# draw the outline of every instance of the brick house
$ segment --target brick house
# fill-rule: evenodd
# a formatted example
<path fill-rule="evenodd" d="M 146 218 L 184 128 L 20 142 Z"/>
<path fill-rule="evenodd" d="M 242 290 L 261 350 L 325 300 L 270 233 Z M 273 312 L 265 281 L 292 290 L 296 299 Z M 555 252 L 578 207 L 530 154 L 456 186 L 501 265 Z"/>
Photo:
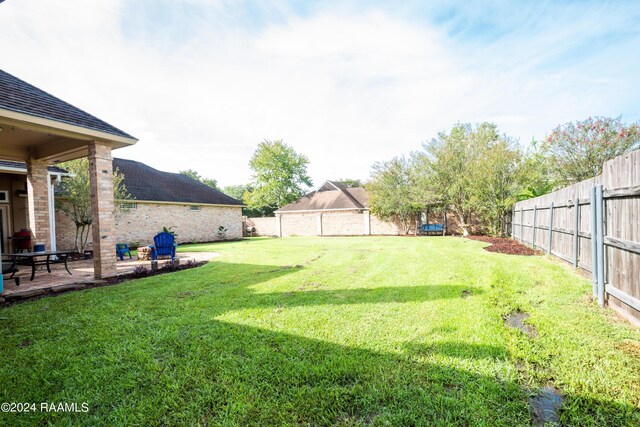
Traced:
<path fill-rule="evenodd" d="M 374 235 L 396 235 L 403 234 L 401 225 L 382 220 L 371 213 L 368 207 L 368 193 L 364 187 L 350 187 L 340 182 L 327 180 L 316 190 L 307 194 L 298 200 L 279 209 L 276 213 L 274 234 L 281 237 L 294 235 L 305 236 Z"/>
<path fill-rule="evenodd" d="M 60 176 L 49 168 L 60 162 L 84 157 L 88 157 L 89 167 L 90 187 L 94 245 L 94 274 L 97 279 L 116 275 L 115 235 L 114 231 L 115 221 L 113 213 L 112 150 L 136 144 L 137 139 L 123 131 L 80 109 L 0 69 L 0 161 L 24 163 L 24 170 L 5 163 L 4 168 L 0 168 L 0 240 L 4 249 L 10 246 L 9 234 L 23 223 L 31 230 L 34 241 L 45 245 L 47 249 L 55 249 L 55 236 L 53 215 L 53 185 Z"/>
<path fill-rule="evenodd" d="M 113 158 L 113 168 L 124 175 L 124 184 L 133 199 L 126 202 L 126 210 L 116 214 L 115 236 L 118 243 L 126 243 L 134 246 L 151 244 L 155 235 L 165 227 L 172 227 L 178 242 L 204 242 L 225 239 L 242 238 L 242 203 L 223 193 L 185 175 L 160 171 L 137 161 Z M 74 248 L 75 226 L 70 219 L 61 213 L 56 213 L 56 237 L 58 246 L 66 248 Z M 224 236 L 218 234 L 220 225 L 224 228 Z"/>
<path fill-rule="evenodd" d="M 219 225 L 226 227 L 226 238 L 240 237 L 242 228 L 241 203 L 223 194 L 181 175 L 157 171 L 141 163 L 112 158 L 112 150 L 136 144 L 137 139 L 123 131 L 84 111 L 0 69 L 0 251 L 11 252 L 13 241 L 9 238 L 23 228 L 30 230 L 33 244 L 44 244 L 47 250 L 74 248 L 75 226 L 54 208 L 54 188 L 65 172 L 54 165 L 87 156 L 89 162 L 94 270 L 95 277 L 99 279 L 113 276 L 117 274 L 115 246 L 117 242 L 151 243 L 153 236 L 165 226 L 175 226 L 179 241 L 216 240 Z M 114 216 L 113 184 L 112 175 L 114 166 L 128 175 L 124 183 L 136 199 L 127 214 Z"/>

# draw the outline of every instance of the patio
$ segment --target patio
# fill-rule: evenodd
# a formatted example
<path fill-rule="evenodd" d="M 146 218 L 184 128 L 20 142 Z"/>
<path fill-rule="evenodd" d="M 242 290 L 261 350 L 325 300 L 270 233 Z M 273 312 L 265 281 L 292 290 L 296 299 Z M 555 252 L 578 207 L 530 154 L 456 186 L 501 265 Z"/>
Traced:
<path fill-rule="evenodd" d="M 108 283 L 107 279 L 96 279 L 94 272 L 94 259 L 83 259 L 68 262 L 68 266 L 73 275 L 68 274 L 63 264 L 52 264 L 50 273 L 48 273 L 45 266 L 38 266 L 34 280 L 30 282 L 31 266 L 19 266 L 20 270 L 15 276 L 20 278 L 20 286 L 16 286 L 14 279 L 4 278 L 4 290 L 0 298 L 0 303 L 7 301 L 13 301 L 51 293 L 56 293 L 87 288 L 92 285 Z M 122 261 L 117 260 L 117 276 L 125 275 L 133 272 L 137 267 L 142 266 L 150 270 L 152 261 L 144 260 L 137 260 L 134 256 L 133 260 L 126 258 Z M 207 261 L 220 255 L 214 252 L 183 252 L 175 259 L 182 263 Z M 167 260 L 161 259 L 158 263 L 161 268 Z"/>

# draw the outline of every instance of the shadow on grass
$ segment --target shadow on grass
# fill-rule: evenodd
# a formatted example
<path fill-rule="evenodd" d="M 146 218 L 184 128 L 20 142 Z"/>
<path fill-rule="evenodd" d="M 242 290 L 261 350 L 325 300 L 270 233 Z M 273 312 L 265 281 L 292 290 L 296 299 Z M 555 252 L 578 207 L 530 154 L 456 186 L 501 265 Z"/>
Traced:
<path fill-rule="evenodd" d="M 22 324 L 16 316 L 1 328 L 6 341 L 0 352 L 2 371 L 1 401 L 46 402 L 88 402 L 89 413 L 68 413 L 0 414 L 0 424 L 23 425 L 43 424 L 166 425 L 341 425 L 530 425 L 526 395 L 517 383 L 491 375 L 485 375 L 466 369 L 418 361 L 413 355 L 436 353 L 467 358 L 507 358 L 506 348 L 476 345 L 459 342 L 441 342 L 428 345 L 407 345 L 407 354 L 379 352 L 213 319 L 217 315 L 233 309 L 274 306 L 284 301 L 288 305 L 403 302 L 461 297 L 462 285 L 430 285 L 332 290 L 297 291 L 292 293 L 258 293 L 251 286 L 301 270 L 297 268 L 216 263 L 203 268 L 176 273 L 172 281 L 159 276 L 118 288 L 103 288 L 86 294 L 92 297 L 68 296 L 75 311 L 47 309 L 48 324 Z M 630 424 L 639 419 L 631 406 L 567 396 L 567 423 L 606 425 L 611 421 Z M 18 308 L 25 316 L 26 304 Z M 23 346 L 26 335 L 31 342 Z"/>
<path fill-rule="evenodd" d="M 225 311 L 249 308 L 320 305 L 398 303 L 460 298 L 469 293 L 476 295 L 484 293 L 482 289 L 467 285 L 445 284 L 420 284 L 379 286 L 367 288 L 363 287 L 348 289 L 328 289 L 328 285 L 301 278 L 299 283 L 294 283 L 290 290 L 279 292 L 261 292 L 253 286 L 304 270 L 304 266 L 278 266 L 213 262 L 203 268 L 184 272 L 180 280 L 180 292 L 173 295 L 186 300 L 191 296 L 195 298 L 211 293 L 217 293 L 220 297 L 216 306 L 206 306 L 217 314 Z"/>
<path fill-rule="evenodd" d="M 426 356 L 433 355 L 442 355 L 452 357 L 468 359 L 492 359 L 505 360 L 509 358 L 509 354 L 505 347 L 485 345 L 471 344 L 465 342 L 455 341 L 440 341 L 427 344 L 407 343 L 405 348 L 409 354 Z"/>
<path fill-rule="evenodd" d="M 125 333 L 132 325 L 123 325 L 122 334 L 94 336 L 91 342 L 79 342 L 71 338 L 49 343 L 49 358 L 35 358 L 35 366 L 24 366 L 21 360 L 3 361 L 8 369 L 0 395 L 5 399 L 41 402 L 64 401 L 89 402 L 89 414 L 48 413 L 24 414 L 2 414 L 0 419 L 12 425 L 40 423 L 102 424 L 185 425 L 207 424 L 248 425 L 367 425 L 375 422 L 396 425 L 474 425 L 479 423 L 513 425 L 529 423 L 526 400 L 518 385 L 448 367 L 419 363 L 403 356 L 347 347 L 323 341 L 219 321 L 205 321 L 195 316 L 192 321 L 182 320 L 179 325 L 170 322 L 155 324 L 153 329 L 138 328 L 137 334 Z"/>
<path fill-rule="evenodd" d="M 48 357 L 36 358 L 26 367 L 29 358 L 3 362 L 6 370 L 0 395 L 3 399 L 40 402 L 74 401 L 89 403 L 89 413 L 0 414 L 0 419 L 11 425 L 55 424 L 156 425 L 371 425 L 529 425 L 530 417 L 525 394 L 517 383 L 452 367 L 414 361 L 411 357 L 343 346 L 319 340 L 219 321 L 204 322 L 197 317 L 177 325 L 169 321 L 136 333 L 94 337 L 91 341 L 59 340 L 50 344 Z M 632 424 L 633 408 L 609 402 L 583 400 L 578 397 L 567 402 L 579 406 L 580 424 L 573 418 L 563 418 L 566 424 L 601 425 Z M 494 353 L 497 349 L 472 346 L 473 354 Z"/>

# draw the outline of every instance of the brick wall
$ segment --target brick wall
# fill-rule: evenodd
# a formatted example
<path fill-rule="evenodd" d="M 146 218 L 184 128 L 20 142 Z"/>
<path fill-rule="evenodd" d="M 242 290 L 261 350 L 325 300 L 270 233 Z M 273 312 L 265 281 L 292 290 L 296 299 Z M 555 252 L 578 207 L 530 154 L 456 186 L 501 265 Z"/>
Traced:
<path fill-rule="evenodd" d="M 191 210 L 189 205 L 165 204 L 136 202 L 137 208 L 116 215 L 116 240 L 120 243 L 138 243 L 142 245 L 151 244 L 155 235 L 162 230 L 163 226 L 170 227 L 177 233 L 177 243 L 203 242 L 219 240 L 218 227 L 222 225 L 227 228 L 226 239 L 236 239 L 242 237 L 242 215 L 240 207 L 201 206 L 200 210 Z M 75 247 L 75 225 L 62 213 L 56 211 L 56 236 L 58 248 L 67 249 Z"/>
<path fill-rule="evenodd" d="M 367 217 L 366 213 L 358 213 L 351 211 L 347 212 L 341 211 L 335 211 L 331 212 L 323 212 L 322 217 L 322 235 L 361 235 L 366 234 L 365 229 L 365 218 Z"/>
<path fill-rule="evenodd" d="M 301 236 L 309 235 L 313 236 L 320 235 L 319 231 L 321 226 L 322 235 L 328 236 L 333 235 L 367 235 L 365 220 L 368 212 L 358 213 L 351 211 L 323 211 L 322 216 L 322 222 L 319 226 L 319 212 L 301 213 L 287 213 L 281 214 L 282 233 L 283 237 L 294 235 Z M 403 235 L 402 225 L 382 220 L 374 215 L 369 214 L 369 227 L 371 235 Z M 277 228 L 276 224 L 277 218 L 269 217 L 265 218 L 245 218 L 245 224 L 256 227 L 255 235 L 272 236 L 277 236 Z M 462 234 L 457 216 L 452 212 L 447 212 L 447 234 Z M 431 212 L 429 216 L 429 223 L 443 223 L 442 214 Z M 471 230 L 477 234 L 482 230 L 477 226 L 473 226 Z M 408 233 L 414 234 L 413 225 Z"/>
<path fill-rule="evenodd" d="M 281 215 L 281 231 L 283 237 L 296 235 L 297 236 L 314 236 L 318 235 L 318 225 L 317 223 L 318 213 L 291 213 Z"/>
<path fill-rule="evenodd" d="M 255 218 L 244 218 L 245 227 L 254 227 L 255 229 L 254 235 L 259 236 L 277 236 L 276 223 L 276 217 L 257 217 Z"/>
<path fill-rule="evenodd" d="M 282 237 L 295 235 L 299 236 L 334 235 L 366 235 L 367 226 L 365 220 L 368 215 L 366 211 L 361 213 L 354 211 L 324 211 L 320 217 L 320 212 L 302 213 L 287 213 L 281 214 Z M 383 234 L 396 235 L 401 233 L 401 229 L 396 225 L 381 220 L 370 214 L 369 225 L 371 234 Z M 278 220 L 274 218 L 274 224 Z"/>
<path fill-rule="evenodd" d="M 370 217 L 370 226 L 372 235 L 399 235 L 403 234 L 403 230 L 401 225 L 386 221 L 379 218 L 372 214 Z"/>

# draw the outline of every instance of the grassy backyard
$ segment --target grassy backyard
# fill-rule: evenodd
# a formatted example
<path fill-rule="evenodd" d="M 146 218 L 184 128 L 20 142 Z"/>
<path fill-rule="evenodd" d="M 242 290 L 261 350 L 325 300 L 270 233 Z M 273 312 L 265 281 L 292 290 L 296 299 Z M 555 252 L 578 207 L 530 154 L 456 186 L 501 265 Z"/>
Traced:
<path fill-rule="evenodd" d="M 527 396 L 552 383 L 565 396 L 560 418 L 563 425 L 640 425 L 640 331 L 619 320 L 611 311 L 598 309 L 589 301 L 590 284 L 564 265 L 545 258 L 495 254 L 482 250 L 484 243 L 458 238 L 365 237 L 260 239 L 210 245 L 189 246 L 188 250 L 218 251 L 222 255 L 201 268 L 37 300 L 0 309 L 0 324 L 3 342 L 0 351 L 0 402 L 88 402 L 89 413 L 0 413 L 0 425 L 40 424 L 217 425 L 530 425 Z M 531 314 L 526 322 L 538 331 L 534 337 L 504 325 L 504 317 L 515 310 Z"/>

